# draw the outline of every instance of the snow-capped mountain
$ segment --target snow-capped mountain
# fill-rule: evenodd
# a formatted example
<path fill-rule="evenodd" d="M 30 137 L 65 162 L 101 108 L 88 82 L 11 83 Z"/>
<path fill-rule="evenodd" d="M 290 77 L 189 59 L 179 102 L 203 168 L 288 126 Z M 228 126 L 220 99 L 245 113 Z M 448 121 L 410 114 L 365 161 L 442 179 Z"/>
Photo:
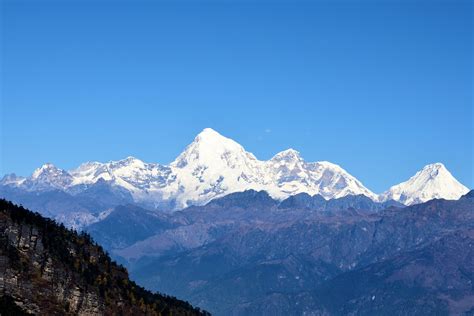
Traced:
<path fill-rule="evenodd" d="M 162 165 L 155 163 L 146 163 L 133 157 L 107 163 L 93 162 L 84 163 L 74 170 L 66 171 L 49 164 L 35 170 L 31 177 L 25 178 L 9 175 L 0 180 L 0 185 L 16 187 L 31 191 L 58 189 L 73 194 L 79 194 L 100 182 L 128 191 L 136 202 L 156 206 L 166 206 L 175 209 L 206 203 L 212 199 L 231 193 L 250 189 L 267 191 L 273 198 L 282 199 L 298 193 L 318 194 L 327 199 L 339 198 L 349 195 L 364 195 L 375 201 L 393 199 L 408 204 L 416 203 L 438 197 L 453 199 L 467 192 L 467 188 L 458 183 L 444 167 L 440 168 L 437 175 L 425 168 L 408 181 L 392 188 L 379 197 L 373 193 L 354 177 L 338 165 L 326 161 L 314 162 L 305 162 L 296 150 L 290 149 L 280 152 L 268 161 L 260 161 L 236 142 L 219 134 L 210 128 L 206 128 L 196 136 L 193 142 L 169 165 Z"/>
<path fill-rule="evenodd" d="M 24 184 L 28 186 L 33 190 L 47 189 L 50 188 L 63 189 L 69 187 L 72 183 L 74 179 L 71 174 L 64 170 L 60 169 L 53 165 L 48 163 L 35 170 L 29 179 Z"/>
<path fill-rule="evenodd" d="M 279 153 L 266 163 L 267 169 L 272 175 L 278 191 L 284 192 L 285 196 L 292 195 L 303 192 L 311 194 L 318 194 L 328 199 L 343 197 L 347 195 L 356 195 L 363 194 L 375 200 L 377 196 L 363 185 L 363 184 L 338 165 L 325 161 L 306 163 L 295 149 L 290 149 Z"/>
<path fill-rule="evenodd" d="M 427 165 L 408 180 L 392 187 L 380 196 L 380 201 L 385 201 L 391 199 L 395 200 L 407 205 L 421 203 L 436 198 L 441 198 L 453 200 L 458 199 L 470 190 L 455 179 L 442 163 L 435 163 Z"/>

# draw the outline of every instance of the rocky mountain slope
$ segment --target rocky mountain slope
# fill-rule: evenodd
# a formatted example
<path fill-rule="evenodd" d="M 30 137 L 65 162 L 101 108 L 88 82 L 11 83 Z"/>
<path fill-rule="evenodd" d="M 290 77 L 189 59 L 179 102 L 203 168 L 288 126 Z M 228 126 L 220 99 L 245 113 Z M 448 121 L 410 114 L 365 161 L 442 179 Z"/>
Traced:
<path fill-rule="evenodd" d="M 394 315 L 398 314 L 413 315 L 437 315 L 441 314 L 460 315 L 474 315 L 474 291 L 472 286 L 474 266 L 474 229 L 465 229 L 444 234 L 425 246 L 417 247 L 413 250 L 397 254 L 389 259 L 340 275 L 322 285 L 316 292 L 315 308 L 323 309 L 332 314 L 365 314 Z"/>
<path fill-rule="evenodd" d="M 102 248 L 93 242 L 87 234 L 78 234 L 58 225 L 54 222 L 4 200 L 0 200 L 0 307 L 2 311 L 19 315 L 24 313 L 42 315 L 115 315 L 119 314 L 130 315 L 202 315 L 207 313 L 173 297 L 151 293 L 131 281 L 126 270 L 112 261 Z"/>
<path fill-rule="evenodd" d="M 457 199 L 469 190 L 458 182 L 441 163 L 428 165 L 409 180 L 396 186 L 379 196 L 373 193 L 358 180 L 338 165 L 326 161 L 314 162 L 305 162 L 297 151 L 291 149 L 280 152 L 268 161 L 260 161 L 236 142 L 221 135 L 212 129 L 205 128 L 195 139 L 170 165 L 164 165 L 144 162 L 132 157 L 107 163 L 93 162 L 85 163 L 73 170 L 68 171 L 60 169 L 51 164 L 46 164 L 36 170 L 28 178 L 7 175 L 0 182 L 0 195 L 6 197 L 13 191 L 16 195 L 31 193 L 40 194 L 49 191 L 61 191 L 79 199 L 90 198 L 102 201 L 104 189 L 111 202 L 130 200 L 148 208 L 153 208 L 177 210 L 192 205 L 202 205 L 213 199 L 235 192 L 239 192 L 251 189 L 267 191 L 273 198 L 281 199 L 300 193 L 319 195 L 326 199 L 333 199 L 351 195 L 364 195 L 373 200 L 387 201 L 392 199 L 407 205 L 423 202 L 434 198 Z M 76 216 L 68 220 L 90 221 L 88 213 L 80 211 Z"/>
<path fill-rule="evenodd" d="M 247 190 L 243 192 L 232 193 L 224 197 L 213 200 L 204 206 L 194 206 L 187 209 L 169 214 L 149 211 L 129 205 L 115 208 L 108 217 L 85 228 L 97 240 L 119 259 L 127 261 L 139 259 L 145 256 L 159 256 L 165 253 L 198 247 L 215 240 L 225 234 L 232 228 L 264 221 L 269 223 L 283 221 L 290 222 L 316 216 L 352 216 L 359 213 L 368 214 L 382 210 L 389 206 L 404 207 L 396 202 L 388 203 L 375 202 L 363 195 L 355 196 L 348 196 L 327 201 L 319 195 L 312 197 L 304 193 L 290 197 L 280 202 L 272 198 L 264 191 Z"/>
<path fill-rule="evenodd" d="M 194 206 L 172 214 L 168 221 L 174 225 L 166 229 L 159 228 L 151 236 L 120 249 L 110 249 L 114 257 L 130 267 L 133 278 L 150 289 L 161 289 L 184 298 L 219 315 L 280 315 L 297 314 L 320 315 L 368 313 L 372 305 L 379 313 L 421 315 L 430 314 L 469 313 L 474 307 L 474 262 L 472 258 L 472 239 L 474 228 L 474 191 L 455 201 L 435 200 L 403 208 L 376 203 L 365 197 L 347 197 L 327 201 L 322 198 L 298 195 L 281 202 L 273 199 L 266 192 L 246 191 L 214 200 L 203 206 Z M 360 278 L 368 281 L 361 283 Z"/>

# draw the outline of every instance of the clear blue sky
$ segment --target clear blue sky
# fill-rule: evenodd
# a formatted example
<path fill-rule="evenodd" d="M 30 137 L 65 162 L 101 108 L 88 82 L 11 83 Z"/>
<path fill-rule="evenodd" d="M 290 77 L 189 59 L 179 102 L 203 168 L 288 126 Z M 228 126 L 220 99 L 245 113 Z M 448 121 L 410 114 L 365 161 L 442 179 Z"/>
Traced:
<path fill-rule="evenodd" d="M 26 176 L 46 161 L 67 169 L 89 160 L 110 161 L 132 155 L 149 162 L 170 163 L 201 129 L 210 127 L 237 141 L 261 159 L 267 159 L 277 152 L 290 147 L 297 149 L 307 161 L 326 160 L 339 164 L 377 193 L 406 179 L 427 163 L 441 161 L 465 185 L 473 188 L 473 6 L 471 1 L 226 1 L 26 1 L 2 0 L 2 136 L 0 174 L 13 172 Z"/>

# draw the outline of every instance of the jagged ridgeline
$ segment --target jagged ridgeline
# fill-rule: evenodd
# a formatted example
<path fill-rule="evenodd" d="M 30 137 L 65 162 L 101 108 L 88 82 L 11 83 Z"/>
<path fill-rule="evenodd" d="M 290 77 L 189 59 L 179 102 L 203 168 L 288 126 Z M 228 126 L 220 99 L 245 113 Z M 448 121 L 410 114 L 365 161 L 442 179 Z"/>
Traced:
<path fill-rule="evenodd" d="M 126 269 L 112 261 L 107 253 L 85 233 L 80 234 L 28 210 L 0 198 L 0 315 L 14 315 L 29 314 L 52 315 L 76 314 L 81 315 L 208 315 L 210 314 L 192 306 L 188 303 L 170 296 L 149 292 L 129 279 Z"/>

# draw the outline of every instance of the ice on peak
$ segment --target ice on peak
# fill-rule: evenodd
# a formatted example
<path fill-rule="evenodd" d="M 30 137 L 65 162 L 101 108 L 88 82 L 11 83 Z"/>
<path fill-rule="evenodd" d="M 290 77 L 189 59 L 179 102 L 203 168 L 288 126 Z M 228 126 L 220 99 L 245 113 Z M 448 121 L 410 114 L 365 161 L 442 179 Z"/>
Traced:
<path fill-rule="evenodd" d="M 12 184 L 33 189 L 51 187 L 67 190 L 78 185 L 91 184 L 100 181 L 105 181 L 128 190 L 135 200 L 156 203 L 163 201 L 172 201 L 178 207 L 207 202 L 213 198 L 236 192 L 252 189 L 257 190 L 265 190 L 274 198 L 285 198 L 290 195 L 304 192 L 311 195 L 318 194 L 327 199 L 363 194 L 373 199 L 393 199 L 409 205 L 435 198 L 456 198 L 469 191 L 453 177 L 441 162 L 427 165 L 407 181 L 391 188 L 388 192 L 378 196 L 365 187 L 362 183 L 338 165 L 327 161 L 305 162 L 301 157 L 299 152 L 291 148 L 277 154 L 269 160 L 260 161 L 235 141 L 222 135 L 210 128 L 204 128 L 178 157 L 169 165 L 161 165 L 154 163 L 146 163 L 132 156 L 121 160 L 105 162 L 88 162 L 69 172 L 57 168 L 51 164 L 46 164 L 36 170 L 31 177 L 19 181 L 7 180 Z"/>
<path fill-rule="evenodd" d="M 216 131 L 211 128 L 205 128 L 195 137 L 194 142 L 194 143 L 199 142 L 228 142 L 230 141 L 236 143 L 233 140 L 222 135 Z"/>
<path fill-rule="evenodd" d="M 91 181 L 85 181 L 83 178 L 84 174 L 94 174 L 98 170 L 104 168 L 105 168 L 106 164 L 100 162 L 94 161 L 89 161 L 84 163 L 83 163 L 76 168 L 74 169 L 69 170 L 69 173 L 75 178 L 75 182 L 84 183 L 88 183 Z"/>
<path fill-rule="evenodd" d="M 348 172 L 339 165 L 328 161 L 318 161 L 313 164 L 315 164 L 322 167 L 326 169 L 329 169 L 334 171 L 347 173 Z"/>
<path fill-rule="evenodd" d="M 111 166 L 122 166 L 139 165 L 144 165 L 144 162 L 139 159 L 132 156 L 129 156 L 124 159 L 116 161 L 112 161 L 108 164 Z"/>
<path fill-rule="evenodd" d="M 21 176 L 17 176 L 15 173 L 11 173 L 3 176 L 4 177 L 0 179 L 0 184 L 5 185 L 13 184 L 14 185 L 18 185 L 22 183 L 26 178 Z"/>
<path fill-rule="evenodd" d="M 51 163 L 46 163 L 41 166 L 41 167 L 36 169 L 33 173 L 31 177 L 34 179 L 35 179 L 42 175 L 43 173 L 48 172 L 48 173 L 56 171 L 60 171 L 58 168 Z"/>
<path fill-rule="evenodd" d="M 299 155 L 300 153 L 300 152 L 292 148 L 289 148 L 279 153 L 290 154 L 294 154 Z"/>
<path fill-rule="evenodd" d="M 131 156 L 129 156 L 124 159 L 122 160 L 129 161 L 136 161 L 140 159 L 136 159 L 138 158 Z"/>
<path fill-rule="evenodd" d="M 208 127 L 206 128 L 205 128 L 196 136 L 212 136 L 225 137 L 213 129 Z"/>
<path fill-rule="evenodd" d="M 40 190 L 52 188 L 58 189 L 62 189 L 70 185 L 74 178 L 66 171 L 57 167 L 50 163 L 47 163 L 42 166 L 34 171 L 32 175 L 23 182 L 20 183 L 27 185 L 28 189 L 35 190 Z"/>
<path fill-rule="evenodd" d="M 58 169 L 51 163 L 47 163 L 43 164 L 40 168 L 37 168 L 43 170 L 50 169 Z"/>
<path fill-rule="evenodd" d="M 433 163 L 425 165 L 421 170 L 421 171 L 425 171 L 438 170 L 443 169 L 447 170 L 444 164 L 440 162 L 435 162 L 437 163 Z"/>
<path fill-rule="evenodd" d="M 389 199 L 393 199 L 402 203 L 409 205 L 424 202 L 435 198 L 454 199 L 458 199 L 464 194 L 468 192 L 468 188 L 457 181 L 443 164 L 438 162 L 438 163 L 429 164 L 425 166 L 413 176 L 406 181 L 392 187 L 387 191 L 381 194 L 380 200 L 384 201 Z"/>
<path fill-rule="evenodd" d="M 247 158 L 257 160 L 252 154 L 246 152 L 242 146 L 233 140 L 222 135 L 210 128 L 205 128 L 202 132 L 197 135 L 192 143 L 186 147 L 184 150 L 169 166 L 181 168 L 193 162 L 199 162 L 199 164 L 209 165 L 210 166 L 219 161 L 229 158 L 229 156 L 239 156 L 244 159 Z"/>
<path fill-rule="evenodd" d="M 232 139 L 224 136 L 214 130 L 210 128 L 205 128 L 202 132 L 197 135 L 192 143 L 186 148 L 185 153 L 188 148 L 193 147 L 193 145 L 197 145 L 201 147 L 205 147 L 205 148 L 210 150 L 215 149 L 213 150 L 218 150 L 224 147 L 227 149 L 243 150 L 243 147 L 238 143 Z M 206 148 L 210 146 L 212 148 Z"/>
<path fill-rule="evenodd" d="M 429 172 L 444 171 L 449 172 L 446 168 L 444 164 L 439 162 L 435 163 L 429 164 L 423 167 L 420 172 Z"/>
<path fill-rule="evenodd" d="M 97 161 L 88 161 L 84 163 L 83 163 L 76 168 L 75 170 L 78 170 L 83 168 L 87 168 L 101 166 L 105 164 Z"/>
<path fill-rule="evenodd" d="M 130 191 L 135 199 L 155 202 L 162 200 L 175 200 L 177 206 L 182 207 L 191 204 L 208 202 L 212 198 L 249 189 L 266 190 L 275 198 L 284 198 L 291 194 L 306 192 L 313 194 L 321 194 L 326 198 L 338 197 L 350 194 L 366 194 L 372 197 L 372 193 L 339 167 L 328 163 L 306 163 L 301 157 L 299 152 L 291 148 L 277 154 L 271 160 L 261 161 L 235 141 L 222 135 L 210 128 L 204 128 L 178 157 L 170 165 L 162 166 L 158 164 L 143 162 L 134 157 L 104 163 L 94 162 L 85 163 L 67 174 L 72 177 L 72 182 L 60 180 L 60 184 L 65 190 L 76 185 L 95 183 L 100 180 L 108 181 L 113 185 L 122 187 Z M 63 177 L 63 173 L 58 172 L 58 176 Z"/>
<path fill-rule="evenodd" d="M 444 164 L 443 164 L 439 162 L 435 163 L 429 164 L 425 166 L 412 177 L 411 179 L 422 179 L 422 181 L 427 181 L 436 178 L 444 178 L 446 179 L 453 178 L 452 174 L 448 171 Z"/>
<path fill-rule="evenodd" d="M 300 154 L 300 152 L 292 148 L 289 148 L 289 149 L 282 151 L 278 153 L 273 157 L 270 159 L 273 161 L 282 161 L 303 160 Z"/>
<path fill-rule="evenodd" d="M 436 163 L 429 164 L 424 167 L 423 169 L 429 168 L 433 168 L 437 169 L 442 168 L 446 169 L 445 165 L 444 164 L 440 162 L 436 162 Z"/>

